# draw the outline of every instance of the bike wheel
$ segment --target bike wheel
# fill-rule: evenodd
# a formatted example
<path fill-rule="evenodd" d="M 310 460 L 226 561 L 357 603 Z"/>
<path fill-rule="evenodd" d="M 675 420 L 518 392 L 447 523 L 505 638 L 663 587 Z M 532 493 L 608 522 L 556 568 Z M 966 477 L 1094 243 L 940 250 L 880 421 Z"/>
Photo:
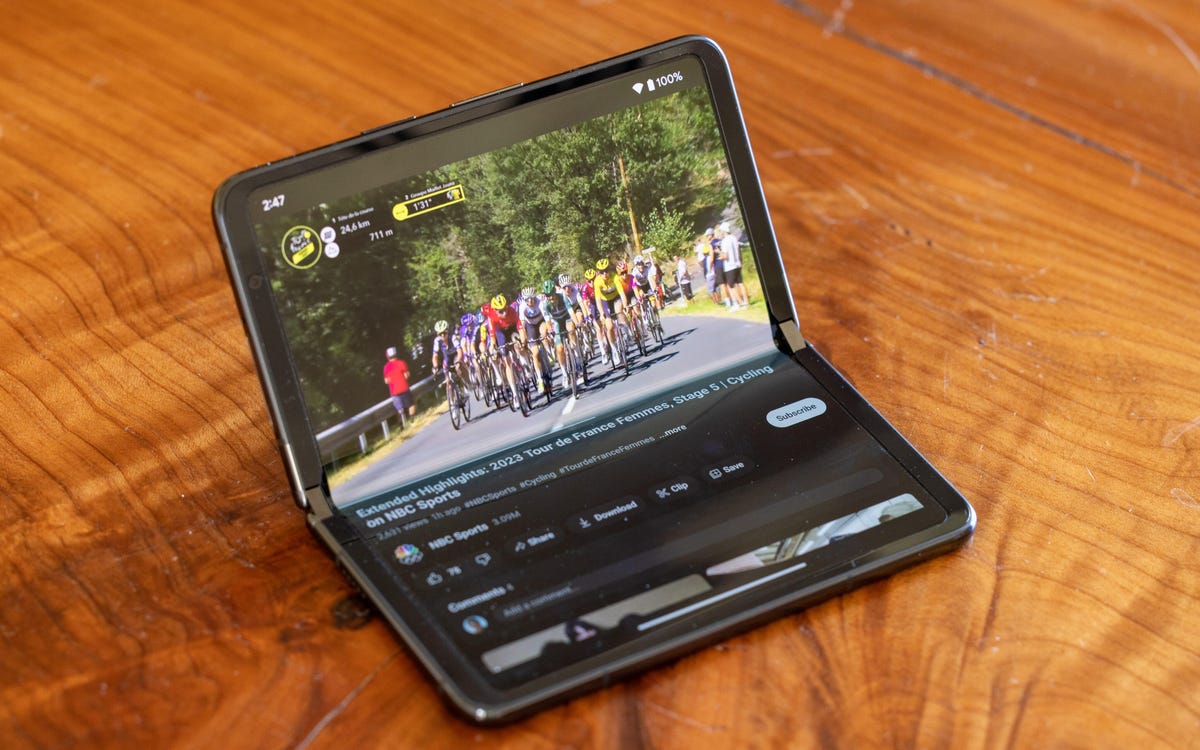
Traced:
<path fill-rule="evenodd" d="M 658 345 L 661 346 L 664 340 L 664 332 L 661 323 L 661 318 L 658 310 L 652 307 L 650 324 L 651 330 Z"/>
<path fill-rule="evenodd" d="M 577 336 L 573 345 L 567 347 L 568 361 L 573 369 L 572 380 L 578 380 L 585 377 L 586 369 L 586 357 L 582 337 Z M 572 391 L 573 395 L 577 395 L 578 386 L 573 386 Z"/>
<path fill-rule="evenodd" d="M 566 377 L 568 378 L 571 396 L 573 398 L 578 398 L 578 384 L 581 359 L 574 347 L 570 347 L 566 357 L 567 367 Z"/>
<path fill-rule="evenodd" d="M 447 383 L 446 388 L 446 394 L 449 410 L 450 419 L 452 426 L 455 430 L 459 430 L 461 417 L 460 410 L 459 401 L 452 384 Z"/>
<path fill-rule="evenodd" d="M 526 379 L 518 388 L 517 400 L 519 408 L 523 416 L 528 417 L 533 408 L 532 404 L 531 393 L 533 387 L 531 379 Z"/>
<path fill-rule="evenodd" d="M 474 398 L 478 401 L 484 401 L 485 391 L 485 387 L 482 368 L 477 361 L 476 361 L 469 371 L 471 379 L 471 385 Z"/>
<path fill-rule="evenodd" d="M 618 344 L 623 366 L 627 375 L 631 373 L 631 363 L 629 353 L 631 345 L 631 334 L 627 325 L 618 325 Z"/>
<path fill-rule="evenodd" d="M 471 415 L 471 407 L 470 396 L 465 387 L 458 392 L 460 401 L 460 406 L 462 417 L 462 421 L 465 423 L 470 421 Z"/>
<path fill-rule="evenodd" d="M 522 358 L 514 356 L 512 363 L 515 391 L 512 395 L 512 411 L 520 410 L 523 416 L 527 416 L 531 408 L 529 397 L 529 391 L 533 387 L 528 371 L 528 367 Z"/>
<path fill-rule="evenodd" d="M 543 392 L 545 396 L 547 405 L 553 401 L 553 383 L 552 372 L 555 362 L 548 349 L 546 339 L 543 339 L 539 351 L 539 357 L 542 367 L 542 375 L 541 379 L 543 387 Z M 550 347 L 552 349 L 552 341 Z"/>
<path fill-rule="evenodd" d="M 634 332 L 634 336 L 640 357 L 645 357 L 647 352 L 646 345 L 646 336 L 644 318 L 640 315 L 636 321 Z"/>
<path fill-rule="evenodd" d="M 495 405 L 495 386 L 490 365 L 485 367 L 481 372 L 482 390 L 482 399 L 485 405 L 491 406 Z"/>
<path fill-rule="evenodd" d="M 600 340 L 592 323 L 589 320 L 586 344 L 585 359 L 589 359 L 600 356 Z"/>
<path fill-rule="evenodd" d="M 615 341 L 610 342 L 607 337 L 601 340 L 602 346 L 610 349 L 609 355 L 612 359 L 609 363 L 614 371 L 624 365 L 625 340 L 620 325 L 614 321 L 615 331 Z M 621 357 L 622 361 L 617 361 L 617 357 Z"/>
<path fill-rule="evenodd" d="M 514 387 L 510 387 L 508 380 L 503 378 L 499 387 L 506 390 L 505 397 L 508 403 L 510 410 L 514 412 L 521 408 L 519 403 L 520 399 L 517 394 L 523 387 L 517 364 L 512 363 Z M 512 389 L 515 387 L 516 392 Z"/>

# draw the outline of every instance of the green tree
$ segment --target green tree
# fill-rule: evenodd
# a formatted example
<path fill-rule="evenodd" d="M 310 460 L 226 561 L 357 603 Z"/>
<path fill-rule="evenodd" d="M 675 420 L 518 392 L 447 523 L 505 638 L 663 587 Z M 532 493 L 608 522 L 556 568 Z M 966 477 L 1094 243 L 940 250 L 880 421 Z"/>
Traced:
<path fill-rule="evenodd" d="M 661 264 L 679 254 L 687 254 L 696 233 L 693 227 L 685 221 L 681 212 L 664 209 L 653 210 L 645 221 L 645 239 L 646 247 L 656 247 L 656 257 Z"/>

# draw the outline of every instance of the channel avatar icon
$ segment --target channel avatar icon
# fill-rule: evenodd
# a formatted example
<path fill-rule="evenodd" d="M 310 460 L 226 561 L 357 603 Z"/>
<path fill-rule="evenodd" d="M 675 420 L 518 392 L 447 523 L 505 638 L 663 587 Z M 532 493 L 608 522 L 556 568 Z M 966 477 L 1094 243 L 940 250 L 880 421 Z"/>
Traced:
<path fill-rule="evenodd" d="M 398 562 L 405 565 L 413 565 L 420 562 L 423 558 L 423 554 L 416 545 L 405 543 L 398 546 L 395 550 L 395 556 Z"/>
<path fill-rule="evenodd" d="M 306 226 L 295 226 L 288 230 L 282 239 L 281 246 L 283 257 L 286 263 L 293 268 L 303 270 L 311 267 L 320 259 L 322 252 L 321 241 L 316 231 Z"/>

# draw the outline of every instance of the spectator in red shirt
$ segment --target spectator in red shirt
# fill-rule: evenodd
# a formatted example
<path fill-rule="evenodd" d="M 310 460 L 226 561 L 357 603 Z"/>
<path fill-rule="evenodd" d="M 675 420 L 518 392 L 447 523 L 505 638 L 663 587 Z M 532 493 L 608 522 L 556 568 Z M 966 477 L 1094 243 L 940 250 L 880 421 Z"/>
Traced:
<path fill-rule="evenodd" d="M 402 425 L 406 415 L 410 418 L 415 416 L 415 404 L 409 386 L 409 369 L 406 363 L 397 357 L 397 348 L 389 347 L 386 352 L 387 360 L 383 370 L 383 378 L 388 387 L 394 405 L 401 417 Z"/>

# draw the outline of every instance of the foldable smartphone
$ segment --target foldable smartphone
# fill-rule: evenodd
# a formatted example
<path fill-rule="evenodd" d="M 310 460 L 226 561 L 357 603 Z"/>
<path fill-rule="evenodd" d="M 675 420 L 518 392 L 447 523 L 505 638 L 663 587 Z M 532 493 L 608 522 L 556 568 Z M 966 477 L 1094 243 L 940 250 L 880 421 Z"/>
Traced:
<path fill-rule="evenodd" d="M 953 547 L 974 529 L 972 507 L 807 343 L 802 335 L 725 59 L 712 41 L 692 36 L 486 95 L 234 176 L 216 191 L 214 217 L 294 495 L 310 526 L 459 710 L 479 723 L 509 720 Z"/>

